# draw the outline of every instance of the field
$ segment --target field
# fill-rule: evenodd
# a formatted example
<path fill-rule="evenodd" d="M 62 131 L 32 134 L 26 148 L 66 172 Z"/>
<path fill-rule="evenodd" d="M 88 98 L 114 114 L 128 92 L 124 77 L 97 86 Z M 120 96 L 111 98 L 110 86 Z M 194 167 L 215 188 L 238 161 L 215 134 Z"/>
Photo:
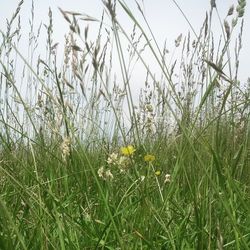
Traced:
<path fill-rule="evenodd" d="M 11 18 L 7 21 L 6 30 L 0 30 L 0 230 L 0 249 L 6 250 L 25 249 L 107 249 L 111 250 L 158 249 L 212 249 L 250 249 L 250 77 L 245 83 L 239 80 L 240 55 L 244 30 L 244 12 L 247 1 L 239 0 L 235 6 L 229 6 L 227 16 L 220 16 L 213 0 L 198 33 L 190 24 L 190 32 L 177 36 L 170 51 L 166 42 L 162 49 L 145 15 L 142 6 L 138 4 L 139 18 L 123 0 L 112 1 L 108 0 L 100 3 L 104 11 L 100 18 L 58 8 L 66 32 L 65 41 L 58 43 L 53 38 L 54 31 L 53 14 L 50 9 L 44 24 L 36 27 L 33 0 L 31 5 L 29 38 L 26 46 L 29 56 L 21 50 L 22 36 L 22 26 L 20 17 L 23 1 L 19 3 Z M 136 95 L 134 73 L 139 67 L 145 76 L 142 87 Z M 133 28 L 129 32 L 120 24 L 117 9 L 131 22 Z M 220 36 L 213 36 L 213 22 L 218 22 L 221 30 Z M 46 36 L 46 44 L 39 42 L 42 35 Z M 152 63 L 148 65 L 148 57 Z"/>

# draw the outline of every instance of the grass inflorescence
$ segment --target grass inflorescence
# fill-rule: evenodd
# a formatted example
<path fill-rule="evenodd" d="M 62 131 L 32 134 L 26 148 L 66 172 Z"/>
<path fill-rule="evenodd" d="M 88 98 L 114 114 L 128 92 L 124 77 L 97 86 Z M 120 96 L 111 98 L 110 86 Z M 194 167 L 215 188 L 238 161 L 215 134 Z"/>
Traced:
<path fill-rule="evenodd" d="M 191 32 L 179 35 L 174 41 L 173 51 L 169 51 L 167 41 L 161 48 L 141 6 L 137 3 L 140 19 L 123 0 L 103 1 L 103 13 L 99 19 L 82 13 L 58 9 L 68 29 L 63 46 L 53 39 L 54 24 L 52 10 L 48 11 L 48 22 L 35 31 L 34 18 L 34 4 L 32 0 L 27 58 L 18 47 L 22 38 L 21 12 L 23 1 L 19 3 L 16 10 L 6 25 L 6 31 L 1 30 L 0 47 L 0 201 L 0 249 L 213 249 L 249 249 L 250 243 L 250 132 L 249 113 L 250 91 L 250 79 L 243 83 L 239 79 L 239 72 L 246 1 L 239 0 L 235 6 L 230 6 L 224 20 L 219 14 L 215 1 L 211 1 L 211 6 L 199 31 L 195 30 L 177 3 L 173 1 L 189 24 Z M 138 66 L 145 74 L 145 82 L 138 95 L 134 95 L 134 74 Z M 120 22 L 117 9 L 125 14 L 133 26 L 131 35 Z M 46 37 L 45 54 L 38 54 L 40 35 L 45 30 Z M 212 28 L 215 21 L 221 25 L 221 35 L 216 37 Z M 147 60 L 148 56 L 155 67 L 151 67 Z M 158 66 L 158 73 L 152 70 Z M 91 38 L 96 30 L 95 38 Z"/>

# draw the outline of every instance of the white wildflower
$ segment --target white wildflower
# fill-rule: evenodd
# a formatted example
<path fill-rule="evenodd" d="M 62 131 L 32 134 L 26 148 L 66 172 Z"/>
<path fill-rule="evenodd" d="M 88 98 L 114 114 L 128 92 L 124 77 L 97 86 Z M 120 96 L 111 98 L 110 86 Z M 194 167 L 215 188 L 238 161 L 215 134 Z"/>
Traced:
<path fill-rule="evenodd" d="M 118 160 L 118 154 L 117 153 L 114 153 L 110 154 L 107 160 L 107 162 L 109 165 L 114 164 L 116 164 Z"/>
<path fill-rule="evenodd" d="M 170 174 L 166 174 L 165 177 L 164 183 L 169 183 L 171 180 L 171 175 Z"/>
<path fill-rule="evenodd" d="M 112 180 L 114 178 L 113 175 L 110 170 L 107 170 L 105 174 L 106 181 L 107 180 Z"/>
<path fill-rule="evenodd" d="M 118 164 L 119 166 L 123 166 L 127 164 L 128 160 L 129 159 L 125 156 L 121 156 L 119 159 Z"/>
<path fill-rule="evenodd" d="M 143 174 L 142 176 L 140 176 L 141 183 L 143 180 L 144 182 L 145 177 Z"/>
<path fill-rule="evenodd" d="M 124 172 L 128 167 L 131 159 L 129 159 L 129 158 L 125 156 L 121 156 L 118 161 L 118 164 L 117 164 L 120 169 L 120 172 Z"/>
<path fill-rule="evenodd" d="M 98 169 L 98 173 L 97 171 L 99 177 L 102 178 L 104 177 L 104 172 L 105 174 L 104 169 L 104 167 L 102 166 Z"/>
<path fill-rule="evenodd" d="M 112 180 L 114 177 L 111 171 L 109 170 L 105 170 L 103 166 L 101 166 L 98 170 L 97 172 L 99 177 L 103 179 L 104 180 Z"/>

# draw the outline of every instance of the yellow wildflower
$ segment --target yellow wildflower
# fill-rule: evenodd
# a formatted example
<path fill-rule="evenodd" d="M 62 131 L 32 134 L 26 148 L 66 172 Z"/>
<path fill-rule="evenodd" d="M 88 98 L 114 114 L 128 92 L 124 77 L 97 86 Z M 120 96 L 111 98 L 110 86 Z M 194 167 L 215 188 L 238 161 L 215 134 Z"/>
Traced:
<path fill-rule="evenodd" d="M 144 161 L 147 162 L 151 162 L 155 161 L 155 156 L 150 154 L 148 154 L 144 156 Z"/>
<path fill-rule="evenodd" d="M 155 175 L 158 176 L 162 173 L 160 172 L 162 171 L 158 170 L 156 172 L 155 170 Z"/>
<path fill-rule="evenodd" d="M 129 156 L 133 155 L 133 153 L 137 150 L 131 145 L 126 146 L 128 147 L 121 147 L 120 152 L 121 150 L 121 153 L 125 156 Z"/>

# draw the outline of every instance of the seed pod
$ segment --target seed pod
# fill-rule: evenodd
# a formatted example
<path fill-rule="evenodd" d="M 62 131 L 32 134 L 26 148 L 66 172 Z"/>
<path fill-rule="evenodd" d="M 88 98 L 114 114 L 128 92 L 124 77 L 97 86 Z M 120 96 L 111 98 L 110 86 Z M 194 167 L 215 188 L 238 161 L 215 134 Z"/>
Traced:
<path fill-rule="evenodd" d="M 227 21 L 225 19 L 224 24 L 224 26 L 227 38 L 228 40 L 230 37 L 230 27 Z"/>
<path fill-rule="evenodd" d="M 234 5 L 232 5 L 229 9 L 227 15 L 228 16 L 232 15 L 234 11 Z"/>

